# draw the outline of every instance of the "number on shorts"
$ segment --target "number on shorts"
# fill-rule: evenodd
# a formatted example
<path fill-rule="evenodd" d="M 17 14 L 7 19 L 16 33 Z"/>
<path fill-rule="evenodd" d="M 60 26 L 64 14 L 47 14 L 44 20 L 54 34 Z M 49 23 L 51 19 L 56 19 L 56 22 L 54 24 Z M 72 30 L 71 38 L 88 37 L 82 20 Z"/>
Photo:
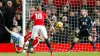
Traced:
<path fill-rule="evenodd" d="M 35 13 L 36 19 L 42 19 L 42 14 L 40 13 L 36 14 Z"/>

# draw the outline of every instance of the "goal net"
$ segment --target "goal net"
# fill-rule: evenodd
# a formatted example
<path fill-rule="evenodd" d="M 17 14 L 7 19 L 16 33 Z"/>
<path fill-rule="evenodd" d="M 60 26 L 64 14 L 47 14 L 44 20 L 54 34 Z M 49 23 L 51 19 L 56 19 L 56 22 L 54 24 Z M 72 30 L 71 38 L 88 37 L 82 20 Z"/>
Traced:
<path fill-rule="evenodd" d="M 80 10 L 83 8 L 88 10 L 88 15 L 91 16 L 92 20 L 93 26 L 96 26 L 93 29 L 93 34 L 91 31 L 94 42 L 95 40 L 95 44 L 96 46 L 98 51 L 100 51 L 100 1 L 98 0 L 25 0 L 25 25 L 27 24 L 27 23 L 30 18 L 30 8 L 34 7 L 37 4 L 41 4 L 44 12 L 46 12 L 49 18 L 52 22 L 52 25 L 53 23 L 55 27 L 56 23 L 56 22 L 60 21 L 63 22 L 64 26 L 64 29 L 58 29 L 57 28 L 56 33 L 54 33 L 50 31 L 50 27 L 48 23 L 49 22 L 46 22 L 46 26 L 48 33 L 49 39 L 50 41 L 54 52 L 67 52 L 70 48 L 70 44 L 74 37 L 76 37 L 77 34 L 76 34 L 78 23 L 78 18 L 80 15 Z M 94 51 L 93 48 L 89 42 L 88 39 L 84 38 L 80 40 L 80 42 L 75 45 L 73 49 L 74 52 L 81 51 L 86 51 L 90 52 Z M 45 43 L 45 42 L 40 41 L 39 45 L 37 45 L 36 49 L 35 47 L 35 52 L 48 52 L 49 50 Z"/>

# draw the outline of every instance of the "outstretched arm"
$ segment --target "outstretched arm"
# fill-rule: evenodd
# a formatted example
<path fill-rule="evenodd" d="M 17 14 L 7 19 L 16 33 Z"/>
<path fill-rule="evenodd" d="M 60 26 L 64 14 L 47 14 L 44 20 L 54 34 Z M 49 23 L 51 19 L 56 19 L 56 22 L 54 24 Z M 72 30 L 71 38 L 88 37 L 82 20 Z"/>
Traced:
<path fill-rule="evenodd" d="M 53 25 L 48 17 L 46 18 L 49 23 L 52 28 L 53 26 Z"/>
<path fill-rule="evenodd" d="M 5 25 L 5 29 L 11 34 L 12 33 Z"/>
<path fill-rule="evenodd" d="M 50 26 L 50 31 L 53 31 L 55 33 L 54 25 L 52 24 L 48 17 L 46 18 L 49 23 L 51 27 Z"/>

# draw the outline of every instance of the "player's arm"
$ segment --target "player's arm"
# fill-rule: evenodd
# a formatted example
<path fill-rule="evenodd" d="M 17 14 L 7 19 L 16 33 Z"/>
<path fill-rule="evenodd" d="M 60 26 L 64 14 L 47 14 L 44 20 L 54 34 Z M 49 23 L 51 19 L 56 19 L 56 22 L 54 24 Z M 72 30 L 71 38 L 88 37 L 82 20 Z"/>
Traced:
<path fill-rule="evenodd" d="M 50 26 L 50 30 L 53 30 L 55 33 L 54 25 L 53 25 L 48 17 L 46 17 L 46 18 L 49 23 L 51 27 Z"/>
<path fill-rule="evenodd" d="M 29 26 L 32 20 L 29 20 L 27 24 L 26 29 L 27 31 L 29 28 Z"/>
<path fill-rule="evenodd" d="M 52 28 L 53 26 L 49 18 L 47 16 L 46 18 L 49 23 Z"/>
<path fill-rule="evenodd" d="M 11 35 L 12 31 L 10 31 L 5 25 L 5 28 Z"/>
<path fill-rule="evenodd" d="M 88 29 L 91 30 L 92 28 L 92 21 L 90 16 L 89 18 L 88 25 Z"/>

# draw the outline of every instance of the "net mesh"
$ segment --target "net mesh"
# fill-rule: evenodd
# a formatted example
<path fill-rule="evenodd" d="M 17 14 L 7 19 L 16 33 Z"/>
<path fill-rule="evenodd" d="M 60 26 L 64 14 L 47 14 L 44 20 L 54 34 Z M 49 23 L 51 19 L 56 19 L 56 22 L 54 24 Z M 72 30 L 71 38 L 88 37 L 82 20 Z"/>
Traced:
<path fill-rule="evenodd" d="M 30 17 L 30 8 L 34 7 L 37 4 L 41 4 L 44 12 L 46 12 L 49 18 L 52 22 L 52 24 L 54 24 L 55 26 L 56 22 L 60 21 L 63 22 L 64 26 L 64 30 L 60 30 L 58 29 L 57 28 L 56 33 L 49 32 L 51 31 L 49 30 L 50 28 L 49 24 L 46 21 L 46 27 L 48 31 L 48 35 L 54 52 L 65 52 L 69 50 L 71 41 L 72 41 L 76 34 L 75 32 L 76 32 L 78 24 L 77 25 L 78 19 L 78 18 L 80 15 L 80 10 L 83 9 L 83 8 L 88 10 L 88 15 L 91 16 L 93 25 L 97 26 L 96 27 L 96 29 L 95 33 L 91 34 L 93 35 L 93 39 L 94 39 L 97 49 L 100 51 L 99 46 L 100 48 L 100 39 L 99 34 L 100 36 L 99 32 L 100 34 L 100 24 L 99 20 L 100 10 L 100 1 L 98 0 L 25 0 L 26 2 L 25 7 L 26 5 L 26 18 L 25 16 L 26 20 L 26 25 Z M 93 51 L 93 49 L 91 45 L 88 40 L 88 39 L 83 38 L 83 39 L 80 40 L 80 43 L 76 44 L 73 50 L 74 51 Z M 44 42 L 40 42 L 40 43 L 35 49 L 36 52 L 45 52 L 49 51 L 45 43 Z"/>

